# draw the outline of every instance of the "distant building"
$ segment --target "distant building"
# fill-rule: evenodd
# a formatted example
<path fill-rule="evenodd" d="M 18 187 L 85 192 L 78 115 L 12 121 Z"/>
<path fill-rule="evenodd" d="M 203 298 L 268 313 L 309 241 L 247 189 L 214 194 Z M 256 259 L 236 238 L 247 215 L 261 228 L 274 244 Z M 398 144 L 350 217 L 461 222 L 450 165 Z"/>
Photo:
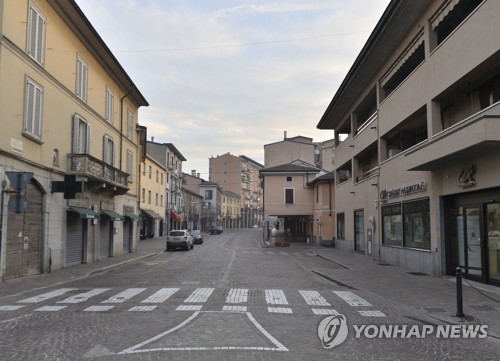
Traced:
<path fill-rule="evenodd" d="M 201 213 L 201 230 L 209 230 L 213 226 L 221 226 L 222 218 L 221 214 L 222 200 L 222 194 L 223 190 L 218 183 L 207 181 L 203 181 L 200 185 L 200 193 L 203 197 L 203 203 Z"/>
<path fill-rule="evenodd" d="M 140 233 L 141 239 L 157 237 L 164 235 L 164 227 L 166 208 L 166 203 L 164 199 L 165 195 L 165 183 L 167 171 L 166 166 L 154 159 L 151 155 L 147 154 L 145 161 L 142 165 L 142 169 L 140 181 L 141 189 L 141 199 L 140 204 L 141 216 Z"/>
<path fill-rule="evenodd" d="M 236 156 L 226 153 L 227 154 L 209 158 L 209 176 L 210 181 L 218 183 L 224 189 L 240 195 L 240 215 L 238 227 L 247 228 L 259 223 L 262 219 L 263 193 L 259 181 L 259 170 L 263 168 L 263 165 L 245 156 Z"/>
<path fill-rule="evenodd" d="M 222 190 L 221 209 L 221 226 L 224 228 L 238 228 L 240 215 L 240 195 L 227 190 Z"/>

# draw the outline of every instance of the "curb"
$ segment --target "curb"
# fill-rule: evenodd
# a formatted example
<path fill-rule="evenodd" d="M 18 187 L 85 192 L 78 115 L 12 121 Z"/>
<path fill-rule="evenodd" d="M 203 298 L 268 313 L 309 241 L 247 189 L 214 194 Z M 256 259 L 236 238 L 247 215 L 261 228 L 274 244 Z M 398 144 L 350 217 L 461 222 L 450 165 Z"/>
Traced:
<path fill-rule="evenodd" d="M 147 254 L 143 256 L 138 257 L 124 261 L 108 266 L 98 269 L 91 271 L 79 278 L 83 278 L 98 274 L 107 272 L 113 269 L 127 264 L 133 262 L 160 254 L 164 252 L 165 251 L 162 251 L 158 253 L 153 253 Z"/>

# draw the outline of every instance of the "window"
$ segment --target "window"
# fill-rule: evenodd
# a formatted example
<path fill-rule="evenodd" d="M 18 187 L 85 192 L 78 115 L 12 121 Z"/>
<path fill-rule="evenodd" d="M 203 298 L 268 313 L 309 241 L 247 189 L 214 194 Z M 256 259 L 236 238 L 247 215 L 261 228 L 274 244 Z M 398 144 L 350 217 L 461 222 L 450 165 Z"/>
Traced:
<path fill-rule="evenodd" d="M 156 193 L 155 196 L 155 205 L 158 206 L 159 196 L 158 198 L 158 193 Z"/>
<path fill-rule="evenodd" d="M 134 175 L 133 166 L 133 154 L 131 151 L 127 150 L 127 173 L 129 174 L 128 181 L 131 182 L 133 181 L 133 173 Z"/>
<path fill-rule="evenodd" d="M 159 172 L 160 171 L 156 170 L 156 182 L 160 181 L 159 180 Z"/>
<path fill-rule="evenodd" d="M 212 200 L 213 194 L 213 190 L 205 190 L 205 199 L 210 200 Z"/>
<path fill-rule="evenodd" d="M 337 239 L 345 239 L 345 214 L 343 213 L 338 213 L 337 216 Z"/>
<path fill-rule="evenodd" d="M 32 4 L 29 11 L 28 28 L 28 39 L 27 43 L 28 47 L 27 51 L 30 56 L 36 61 L 43 66 L 44 59 L 45 39 L 45 30 L 46 22 L 44 17 Z"/>
<path fill-rule="evenodd" d="M 114 96 L 112 91 L 108 88 L 106 88 L 106 92 L 105 111 L 105 119 L 111 124 L 113 124 L 114 106 Z"/>
<path fill-rule="evenodd" d="M 363 254 L 365 250 L 364 231 L 364 211 L 362 210 L 358 210 L 354 212 L 355 230 L 355 239 L 354 250 L 358 252 L 363 252 Z"/>
<path fill-rule="evenodd" d="M 144 162 L 142 165 L 143 172 L 143 176 L 147 175 L 146 174 L 146 166 Z"/>
<path fill-rule="evenodd" d="M 26 83 L 25 115 L 24 120 L 24 132 L 29 135 L 34 137 L 39 140 L 41 139 L 41 125 L 42 121 L 43 101 L 43 89 L 37 84 L 30 79 L 27 78 Z"/>
<path fill-rule="evenodd" d="M 164 174 L 162 173 L 160 174 L 161 178 L 161 185 L 163 185 L 164 179 Z"/>
<path fill-rule="evenodd" d="M 145 195 L 145 190 L 146 189 L 142 188 L 142 198 L 141 196 L 142 200 L 142 203 L 145 203 L 146 196 Z"/>
<path fill-rule="evenodd" d="M 153 178 L 152 177 L 152 168 L 153 167 L 149 166 L 149 179 Z"/>
<path fill-rule="evenodd" d="M 103 139 L 103 161 L 108 164 L 112 166 L 114 165 L 114 149 L 115 149 L 114 145 L 114 141 L 110 137 L 105 135 Z"/>
<path fill-rule="evenodd" d="M 80 58 L 77 59 L 76 82 L 76 95 L 81 99 L 86 102 L 87 101 L 88 81 L 88 67 L 86 63 Z"/>
<path fill-rule="evenodd" d="M 148 204 L 151 204 L 151 191 L 148 191 Z"/>
<path fill-rule="evenodd" d="M 160 195 L 160 206 L 164 207 L 162 206 L 164 206 L 163 201 L 163 195 Z"/>
<path fill-rule="evenodd" d="M 404 246 L 407 247 L 430 250 L 430 222 L 429 199 L 403 203 L 402 208 L 403 208 L 404 224 Z"/>
<path fill-rule="evenodd" d="M 127 112 L 127 137 L 130 139 L 132 139 L 133 135 L 133 124 L 134 120 L 132 112 L 129 109 Z"/>
<path fill-rule="evenodd" d="M 58 166 L 59 166 L 59 150 L 55 148 L 53 151 L 53 165 Z"/>
<path fill-rule="evenodd" d="M 289 188 L 285 189 L 285 204 L 294 204 L 294 189 L 292 188 Z"/>
<path fill-rule="evenodd" d="M 389 245 L 402 246 L 403 240 L 403 228 L 401 210 L 401 204 L 400 203 L 396 204 L 387 205 L 382 207 L 382 230 L 383 238 L 382 240 L 383 244 Z"/>
<path fill-rule="evenodd" d="M 75 154 L 90 154 L 90 125 L 86 121 L 86 120 L 77 115 L 73 115 L 73 129 L 72 152 Z"/>
<path fill-rule="evenodd" d="M 291 182 L 292 180 L 292 176 L 287 176 L 286 179 L 287 182 Z"/>

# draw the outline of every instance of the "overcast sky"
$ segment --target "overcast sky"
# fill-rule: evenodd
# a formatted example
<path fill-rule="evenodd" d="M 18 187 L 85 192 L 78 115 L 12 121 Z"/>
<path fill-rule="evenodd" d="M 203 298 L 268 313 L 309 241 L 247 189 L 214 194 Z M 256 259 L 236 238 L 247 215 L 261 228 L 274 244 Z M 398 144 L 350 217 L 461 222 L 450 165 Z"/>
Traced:
<path fill-rule="evenodd" d="M 301 134 L 321 142 L 333 138 L 333 131 L 316 129 L 317 124 L 342 81 L 388 4 L 390 0 L 333 0 L 315 1 L 293 0 L 257 1 L 223 0 L 76 0 L 82 10 L 150 104 L 139 111 L 139 123 L 148 128 L 148 141 L 173 143 L 188 161 L 183 163 L 183 171 L 189 174 L 193 168 L 201 173 L 201 177 L 208 180 L 208 158 L 229 152 L 234 155 L 245 155 L 264 165 L 264 145 L 283 140 L 284 130 L 290 138 Z"/>

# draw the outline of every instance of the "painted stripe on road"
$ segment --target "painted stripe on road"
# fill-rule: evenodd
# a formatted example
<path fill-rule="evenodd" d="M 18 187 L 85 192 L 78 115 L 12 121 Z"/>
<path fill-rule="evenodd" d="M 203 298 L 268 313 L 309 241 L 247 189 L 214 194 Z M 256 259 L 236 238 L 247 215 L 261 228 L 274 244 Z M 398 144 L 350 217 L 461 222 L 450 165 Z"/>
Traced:
<path fill-rule="evenodd" d="M 101 302 L 102 303 L 122 303 L 126 301 L 140 293 L 146 290 L 146 288 L 131 288 L 119 293 L 116 295 L 111 297 L 106 300 Z"/>
<path fill-rule="evenodd" d="M 317 306 L 331 306 L 326 300 L 326 299 L 319 294 L 320 293 L 316 291 L 306 290 L 299 290 L 299 292 L 302 296 L 308 305 Z"/>
<path fill-rule="evenodd" d="M 158 307 L 155 305 L 151 305 L 149 306 L 135 306 L 129 309 L 128 311 L 135 312 L 148 312 L 152 311 Z"/>
<path fill-rule="evenodd" d="M 181 305 L 176 308 L 177 311 L 199 311 L 201 310 L 203 306 L 201 305 Z"/>
<path fill-rule="evenodd" d="M 189 303 L 205 303 L 208 299 L 214 290 L 214 288 L 197 288 L 186 300 L 185 298 L 184 302 Z"/>
<path fill-rule="evenodd" d="M 366 310 L 364 311 L 358 311 L 358 312 L 361 316 L 370 317 L 386 317 L 386 316 L 383 312 L 375 310 Z"/>
<path fill-rule="evenodd" d="M 247 306 L 240 306 L 225 305 L 222 309 L 223 312 L 246 312 L 247 310 Z"/>
<path fill-rule="evenodd" d="M 228 303 L 246 303 L 248 300 L 248 289 L 230 289 L 227 297 L 225 302 Z"/>
<path fill-rule="evenodd" d="M 361 306 L 372 306 L 370 303 L 357 295 L 350 291 L 333 291 L 333 294 L 334 293 L 341 298 L 347 303 L 351 306 L 356 306 L 354 307 Z"/>
<path fill-rule="evenodd" d="M 110 310 L 114 308 L 114 306 L 91 306 L 87 308 L 82 311 L 89 312 L 105 312 Z"/>
<path fill-rule="evenodd" d="M 3 305 L 5 306 L 0 306 L 0 311 L 14 311 L 19 309 L 25 307 L 24 305 Z"/>
<path fill-rule="evenodd" d="M 265 297 L 266 301 L 268 304 L 281 305 L 288 305 L 288 302 L 284 293 L 282 290 L 272 289 L 268 290 L 265 290 Z"/>
<path fill-rule="evenodd" d="M 49 312 L 56 312 L 61 310 L 67 307 L 68 306 L 44 306 L 39 308 L 34 310 L 34 311 Z"/>
<path fill-rule="evenodd" d="M 70 291 L 76 290 L 79 288 L 63 288 L 48 292 L 43 294 L 18 301 L 18 303 L 37 303 L 56 297 L 60 296 Z"/>
<path fill-rule="evenodd" d="M 336 315 L 339 313 L 336 310 L 332 309 L 312 309 L 313 313 L 317 315 Z"/>
<path fill-rule="evenodd" d="M 292 314 L 293 312 L 291 308 L 283 307 L 268 307 L 268 312 L 271 313 L 277 313 L 288 314 Z"/>
<path fill-rule="evenodd" d="M 163 288 L 158 291 L 146 299 L 141 302 L 142 303 L 162 303 L 165 301 L 179 290 L 179 288 Z"/>
<path fill-rule="evenodd" d="M 75 304 L 87 301 L 90 298 L 97 295 L 109 290 L 111 289 L 107 288 L 97 288 L 91 290 L 87 292 L 81 293 L 67 298 L 61 301 L 56 302 L 59 303 L 66 303 Z"/>

